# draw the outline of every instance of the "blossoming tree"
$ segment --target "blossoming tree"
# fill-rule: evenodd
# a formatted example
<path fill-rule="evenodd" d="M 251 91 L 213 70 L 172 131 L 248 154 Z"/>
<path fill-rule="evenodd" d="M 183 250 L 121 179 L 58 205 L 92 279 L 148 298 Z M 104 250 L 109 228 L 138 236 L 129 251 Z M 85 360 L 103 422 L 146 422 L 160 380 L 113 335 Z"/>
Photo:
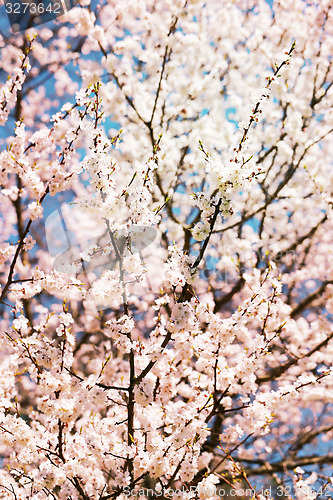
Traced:
<path fill-rule="evenodd" d="M 94 7 L 84 1 L 52 23 L 12 35 L 1 34 L 1 80 L 0 103 L 1 137 L 0 374 L 0 498 L 23 499 L 227 498 L 329 498 L 332 492 L 333 439 L 333 344 L 332 193 L 333 15 L 330 1 L 279 0 L 270 4 L 263 0 L 107 0 Z M 78 242 L 74 254 L 65 236 Z"/>

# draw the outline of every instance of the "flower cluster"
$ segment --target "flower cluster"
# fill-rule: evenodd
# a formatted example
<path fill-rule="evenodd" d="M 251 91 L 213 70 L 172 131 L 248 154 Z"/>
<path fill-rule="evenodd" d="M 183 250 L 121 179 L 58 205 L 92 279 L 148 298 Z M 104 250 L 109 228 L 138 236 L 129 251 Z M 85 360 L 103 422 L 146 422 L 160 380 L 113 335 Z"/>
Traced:
<path fill-rule="evenodd" d="M 82 0 L 63 16 L 40 26 L 32 44 L 33 29 L 14 35 L 0 33 L 0 123 L 4 124 L 0 149 L 0 498 L 35 500 L 101 500 L 134 498 L 211 499 L 248 491 L 258 499 L 271 498 L 311 499 L 331 492 L 332 457 L 333 351 L 332 197 L 333 13 L 330 2 L 216 0 L 104 0 L 92 9 L 89 0 Z"/>

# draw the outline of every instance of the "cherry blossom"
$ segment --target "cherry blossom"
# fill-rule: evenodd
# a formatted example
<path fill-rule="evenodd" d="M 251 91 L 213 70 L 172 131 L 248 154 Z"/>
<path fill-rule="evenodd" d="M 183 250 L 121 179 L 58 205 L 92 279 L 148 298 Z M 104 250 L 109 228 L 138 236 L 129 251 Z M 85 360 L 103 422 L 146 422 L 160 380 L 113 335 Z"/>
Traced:
<path fill-rule="evenodd" d="M 0 397 L 0 499 L 102 500 L 135 498 L 212 499 L 237 497 L 310 499 L 332 496 L 333 306 L 332 236 L 333 12 L 330 2 L 243 0 L 220 2 L 213 0 L 104 0 L 98 5 L 82 0 L 69 12 L 49 23 L 11 35 L 0 33 L 0 122 L 2 126 L 0 158 Z"/>

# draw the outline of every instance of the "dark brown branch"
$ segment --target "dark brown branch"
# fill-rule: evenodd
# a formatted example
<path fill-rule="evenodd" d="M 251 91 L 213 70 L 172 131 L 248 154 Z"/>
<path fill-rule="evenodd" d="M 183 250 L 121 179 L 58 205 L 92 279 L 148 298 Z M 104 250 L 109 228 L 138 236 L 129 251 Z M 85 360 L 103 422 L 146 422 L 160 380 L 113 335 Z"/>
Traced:
<path fill-rule="evenodd" d="M 314 465 L 333 464 L 333 455 L 317 456 L 308 456 L 300 457 L 294 460 L 287 460 L 274 463 L 270 463 L 269 467 L 266 465 L 264 460 L 256 459 L 253 460 L 242 458 L 238 456 L 236 461 L 245 463 L 262 465 L 261 467 L 253 468 L 247 468 L 245 473 L 249 476 L 270 475 L 275 472 L 284 472 L 287 470 L 293 470 L 297 467 L 303 467 L 309 465 Z"/>
<path fill-rule="evenodd" d="M 320 295 L 324 292 L 328 285 L 333 284 L 333 280 L 329 280 L 324 282 L 323 282 L 319 288 L 317 290 L 310 294 L 304 299 L 294 308 L 290 314 L 291 318 L 295 318 L 296 317 L 300 314 L 313 302 L 320 297 Z"/>
<path fill-rule="evenodd" d="M 267 374 L 261 377 L 257 377 L 256 381 L 257 385 L 263 383 L 278 379 L 281 375 L 285 373 L 291 366 L 295 366 L 302 359 L 311 357 L 314 353 L 320 350 L 324 347 L 326 347 L 329 342 L 333 337 L 333 332 L 327 338 L 301 357 L 297 358 L 291 359 L 287 362 L 277 367 L 272 370 Z"/>

